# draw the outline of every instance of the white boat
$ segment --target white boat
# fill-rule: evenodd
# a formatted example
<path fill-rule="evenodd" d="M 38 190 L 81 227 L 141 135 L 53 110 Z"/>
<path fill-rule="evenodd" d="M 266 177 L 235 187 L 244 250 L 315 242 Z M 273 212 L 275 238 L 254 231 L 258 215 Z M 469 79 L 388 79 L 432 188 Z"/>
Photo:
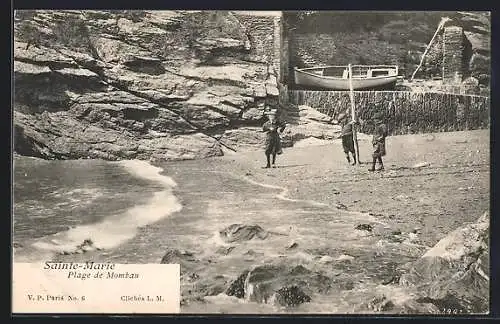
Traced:
<path fill-rule="evenodd" d="M 321 66 L 323 67 L 301 68 L 294 67 L 295 84 L 301 87 L 314 89 L 335 90 L 349 90 L 349 73 L 348 66 Z M 394 90 L 398 78 L 398 66 L 394 65 L 352 65 L 352 82 L 353 90 Z"/>

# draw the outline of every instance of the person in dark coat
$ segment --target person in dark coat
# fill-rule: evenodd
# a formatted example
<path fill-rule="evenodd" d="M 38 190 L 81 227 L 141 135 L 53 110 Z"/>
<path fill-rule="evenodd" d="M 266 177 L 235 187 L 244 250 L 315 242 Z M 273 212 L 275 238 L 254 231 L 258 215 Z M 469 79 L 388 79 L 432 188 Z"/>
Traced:
<path fill-rule="evenodd" d="M 382 114 L 376 113 L 373 118 L 375 126 L 375 130 L 374 131 L 372 140 L 373 150 L 373 158 L 372 167 L 368 171 L 375 171 L 376 162 L 379 161 L 380 167 L 376 170 L 379 171 L 384 170 L 384 167 L 382 157 L 386 155 L 386 149 L 385 140 L 388 134 L 387 127 L 383 121 Z"/>
<path fill-rule="evenodd" d="M 345 114 L 341 114 L 338 116 L 338 120 L 342 127 L 342 131 L 340 137 L 342 140 L 342 144 L 343 150 L 346 156 L 348 163 L 351 163 L 351 161 L 349 153 L 352 153 L 353 161 L 352 165 L 356 165 L 356 157 L 354 145 L 353 132 L 353 126 L 354 122 L 348 120 L 347 116 Z"/>
<path fill-rule="evenodd" d="M 282 148 L 281 139 L 279 133 L 283 132 L 286 126 L 286 124 L 278 119 L 275 111 L 271 111 L 267 113 L 268 120 L 263 126 L 263 131 L 267 133 L 266 137 L 265 146 L 265 153 L 267 160 L 267 164 L 265 168 L 271 168 L 271 155 L 272 157 L 272 166 L 275 167 L 276 155 L 278 154 L 282 154 Z"/>

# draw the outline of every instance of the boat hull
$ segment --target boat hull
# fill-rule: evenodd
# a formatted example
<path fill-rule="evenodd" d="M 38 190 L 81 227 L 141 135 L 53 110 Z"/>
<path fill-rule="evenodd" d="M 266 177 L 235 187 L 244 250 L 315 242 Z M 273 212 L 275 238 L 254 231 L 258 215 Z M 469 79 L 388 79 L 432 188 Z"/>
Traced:
<path fill-rule="evenodd" d="M 334 90 L 338 90 L 343 91 L 350 90 L 349 83 L 349 79 L 346 79 L 338 77 L 326 77 L 305 72 L 295 69 L 294 72 L 295 84 L 301 87 L 313 89 Z M 352 81 L 353 90 L 370 90 L 381 89 L 392 90 L 395 88 L 397 81 L 397 75 L 392 76 L 382 76 L 370 78 L 353 78 Z"/>

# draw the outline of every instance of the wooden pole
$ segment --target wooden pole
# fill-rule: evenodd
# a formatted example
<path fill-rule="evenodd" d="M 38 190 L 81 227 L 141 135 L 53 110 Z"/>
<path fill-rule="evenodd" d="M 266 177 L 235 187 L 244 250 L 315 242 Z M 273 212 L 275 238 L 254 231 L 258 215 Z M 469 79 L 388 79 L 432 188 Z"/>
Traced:
<path fill-rule="evenodd" d="M 445 18 L 442 18 L 431 40 L 427 46 L 423 54 L 420 62 L 416 69 L 413 73 L 410 79 L 410 81 L 412 81 L 417 72 L 421 67 L 424 61 L 424 59 L 432 44 L 439 31 L 441 30 L 445 23 L 451 20 L 451 19 L 447 17 L 443 17 Z"/>
<path fill-rule="evenodd" d="M 359 149 L 357 138 L 356 121 L 355 103 L 352 81 L 352 68 L 351 64 L 348 65 L 349 73 L 349 85 L 350 91 L 351 111 L 351 115 L 353 124 L 352 127 L 353 135 L 353 139 L 355 146 L 356 164 L 360 166 Z"/>

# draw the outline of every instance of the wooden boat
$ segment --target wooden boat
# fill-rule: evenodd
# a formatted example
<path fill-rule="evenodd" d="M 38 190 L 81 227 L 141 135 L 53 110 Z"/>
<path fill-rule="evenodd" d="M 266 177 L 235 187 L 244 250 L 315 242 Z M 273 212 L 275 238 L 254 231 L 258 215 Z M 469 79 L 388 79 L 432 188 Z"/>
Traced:
<path fill-rule="evenodd" d="M 324 67 L 300 68 L 294 67 L 295 84 L 300 87 L 327 90 L 349 90 L 349 73 L 348 66 L 322 66 Z M 352 80 L 353 90 L 390 90 L 394 89 L 398 78 L 398 66 L 394 65 L 352 65 Z"/>

